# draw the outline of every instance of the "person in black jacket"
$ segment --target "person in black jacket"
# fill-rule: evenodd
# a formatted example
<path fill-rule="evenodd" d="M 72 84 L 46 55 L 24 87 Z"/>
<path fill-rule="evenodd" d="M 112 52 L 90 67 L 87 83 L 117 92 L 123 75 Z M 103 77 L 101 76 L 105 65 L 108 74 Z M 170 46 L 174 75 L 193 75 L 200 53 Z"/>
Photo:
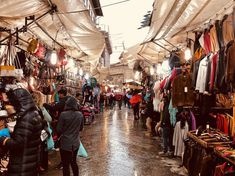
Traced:
<path fill-rule="evenodd" d="M 57 114 L 54 117 L 54 118 L 51 124 L 53 131 L 53 135 L 57 135 L 58 138 L 58 136 L 56 128 L 58 121 L 58 119 L 61 113 L 64 111 L 65 103 L 70 96 L 67 96 L 67 89 L 64 87 L 63 87 L 58 91 L 59 97 L 59 102 L 53 105 L 51 105 L 46 103 L 45 102 L 43 106 L 48 110 L 50 110 L 48 111 L 52 113 L 50 114 Z M 57 169 L 62 169 L 62 162 L 61 162 L 57 165 Z"/>
<path fill-rule="evenodd" d="M 83 128 L 83 117 L 82 113 L 78 111 L 77 101 L 75 97 L 71 97 L 66 101 L 65 105 L 64 112 L 61 113 L 57 126 L 57 131 L 60 136 L 60 150 L 63 167 L 63 176 L 68 176 L 70 175 L 70 171 L 69 166 L 71 165 L 73 173 L 74 176 L 78 176 L 79 174 L 79 168 L 76 161 L 78 151 L 80 144 L 80 140 L 79 133 Z"/>
<path fill-rule="evenodd" d="M 67 90 L 66 88 L 62 88 L 58 91 L 59 97 L 59 102 L 53 105 L 50 105 L 46 103 L 45 102 L 43 106 L 48 110 L 54 114 L 57 114 L 55 118 L 58 120 L 58 118 L 62 112 L 63 112 L 66 100 L 70 97 L 68 96 L 67 95 Z"/>
<path fill-rule="evenodd" d="M 37 176 L 38 174 L 39 149 L 41 142 L 40 138 L 42 127 L 42 120 L 38 113 L 37 109 L 30 93 L 26 89 L 20 88 L 16 88 L 18 89 L 12 90 L 12 89 L 6 93 L 9 101 L 14 108 L 17 116 L 16 124 L 10 138 L 0 137 L 0 147 L 4 147 L 4 148 L 9 150 L 9 155 L 10 153 L 7 175 L 10 176 Z"/>
<path fill-rule="evenodd" d="M 172 132 L 171 128 L 172 129 L 170 121 L 169 106 L 170 100 L 168 96 L 170 95 L 166 95 L 164 98 L 164 108 L 162 114 L 162 119 L 161 126 L 163 130 L 162 132 L 164 133 L 162 134 L 163 140 L 163 151 L 159 152 L 159 155 L 171 155 L 172 153 Z"/>

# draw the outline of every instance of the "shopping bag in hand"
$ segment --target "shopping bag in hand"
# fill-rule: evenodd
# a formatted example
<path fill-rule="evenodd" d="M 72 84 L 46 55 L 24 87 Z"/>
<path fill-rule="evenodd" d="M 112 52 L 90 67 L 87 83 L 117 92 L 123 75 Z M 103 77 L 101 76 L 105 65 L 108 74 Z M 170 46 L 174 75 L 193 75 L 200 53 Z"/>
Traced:
<path fill-rule="evenodd" d="M 80 148 L 79 146 L 78 156 L 83 157 L 88 157 L 87 151 L 85 149 L 81 141 L 80 143 Z"/>
<path fill-rule="evenodd" d="M 48 130 L 50 133 L 49 139 L 48 137 L 47 140 L 47 149 L 50 150 L 54 149 L 54 144 L 55 146 L 52 136 L 52 128 L 51 130 L 50 126 L 48 126 Z"/>

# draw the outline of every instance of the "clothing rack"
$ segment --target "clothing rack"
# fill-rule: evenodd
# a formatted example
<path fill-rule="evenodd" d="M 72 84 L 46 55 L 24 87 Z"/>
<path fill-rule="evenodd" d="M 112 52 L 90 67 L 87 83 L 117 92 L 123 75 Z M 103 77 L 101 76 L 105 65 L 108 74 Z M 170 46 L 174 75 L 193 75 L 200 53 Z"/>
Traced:
<path fill-rule="evenodd" d="M 233 110 L 233 108 L 229 108 L 219 107 L 211 107 L 210 110 L 211 112 L 218 113 L 223 113 L 232 114 Z"/>
<path fill-rule="evenodd" d="M 174 67 L 174 69 L 179 70 L 189 70 L 191 68 L 184 68 L 178 67 Z"/>

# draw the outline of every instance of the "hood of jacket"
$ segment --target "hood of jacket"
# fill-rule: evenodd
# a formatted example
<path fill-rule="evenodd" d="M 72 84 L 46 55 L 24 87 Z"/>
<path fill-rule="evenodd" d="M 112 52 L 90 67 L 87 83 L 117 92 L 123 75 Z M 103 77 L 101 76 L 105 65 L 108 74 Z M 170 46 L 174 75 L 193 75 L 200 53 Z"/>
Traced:
<path fill-rule="evenodd" d="M 22 115 L 26 113 L 27 111 L 35 109 L 36 111 L 36 107 L 35 104 L 31 95 L 26 89 L 22 88 L 18 88 L 14 90 L 9 90 L 7 93 L 7 94 L 9 101 L 14 107 L 17 114 Z"/>
<path fill-rule="evenodd" d="M 70 97 L 66 100 L 65 105 L 64 111 L 65 109 L 65 111 L 69 110 L 73 110 L 77 111 L 78 109 L 78 102 L 76 98 L 74 97 Z"/>

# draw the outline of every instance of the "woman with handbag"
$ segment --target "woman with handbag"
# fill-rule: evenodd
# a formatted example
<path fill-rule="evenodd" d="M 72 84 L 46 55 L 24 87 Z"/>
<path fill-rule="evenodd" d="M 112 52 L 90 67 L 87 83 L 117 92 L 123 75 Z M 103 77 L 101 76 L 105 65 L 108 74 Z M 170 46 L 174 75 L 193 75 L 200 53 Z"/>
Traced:
<path fill-rule="evenodd" d="M 52 148 L 54 148 L 54 142 L 52 138 L 52 131 L 50 127 L 50 122 L 51 124 L 52 119 L 50 115 L 45 108 L 44 106 L 43 108 L 43 94 L 39 91 L 33 91 L 32 95 L 34 102 L 35 102 L 38 109 L 39 114 L 43 120 L 43 126 L 44 132 L 48 133 L 47 134 L 45 138 L 43 138 L 41 137 L 42 142 L 40 148 L 41 149 L 40 154 L 40 162 L 39 171 L 42 172 L 48 169 L 48 162 L 49 164 L 48 158 L 48 154 L 49 144 L 52 143 Z"/>
<path fill-rule="evenodd" d="M 71 165 L 73 173 L 74 176 L 79 176 L 79 168 L 76 161 L 78 151 L 80 144 L 80 140 L 79 133 L 83 128 L 83 117 L 82 113 L 78 111 L 78 107 L 77 100 L 75 97 L 69 97 L 67 101 L 65 103 L 65 107 L 59 118 L 57 126 L 57 132 L 60 137 L 60 150 L 63 167 L 63 176 L 70 176 L 70 165 Z"/>

